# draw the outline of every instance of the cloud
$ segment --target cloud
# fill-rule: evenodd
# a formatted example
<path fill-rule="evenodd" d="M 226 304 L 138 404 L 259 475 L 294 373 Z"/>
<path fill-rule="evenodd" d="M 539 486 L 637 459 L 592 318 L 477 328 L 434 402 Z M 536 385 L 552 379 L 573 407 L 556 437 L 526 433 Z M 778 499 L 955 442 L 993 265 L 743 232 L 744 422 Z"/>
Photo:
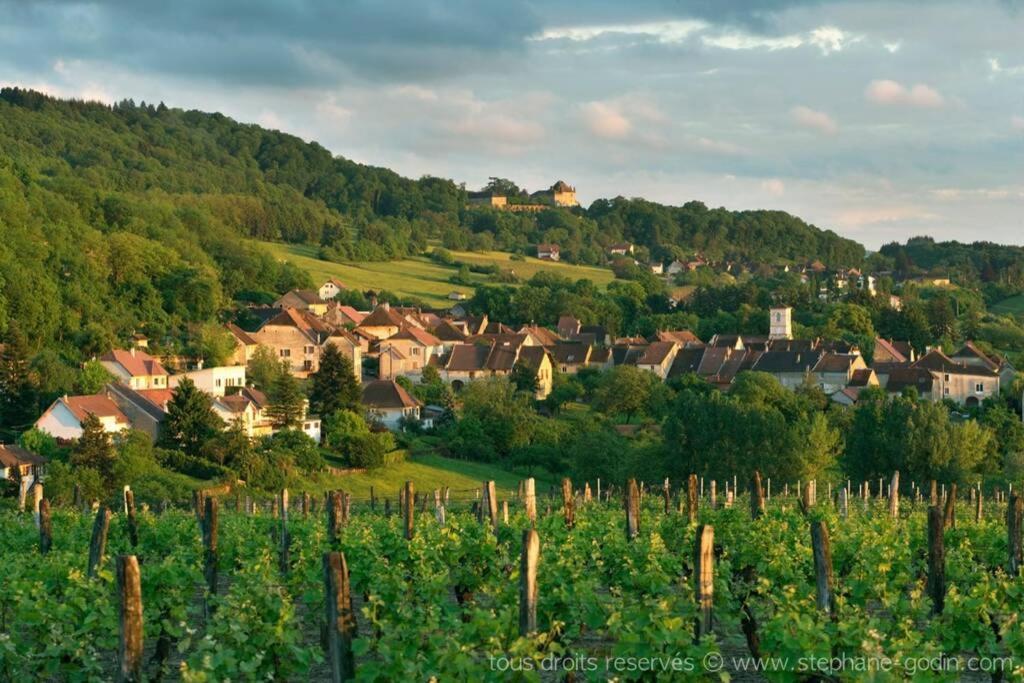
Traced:
<path fill-rule="evenodd" d="M 1015 115 L 1011 117 L 1011 127 L 1015 130 L 1020 131 L 1024 131 L 1024 116 Z"/>
<path fill-rule="evenodd" d="M 566 40 L 577 42 L 584 42 L 607 36 L 638 36 L 651 38 L 662 43 L 681 43 L 692 34 L 707 27 L 706 22 L 693 20 L 675 20 L 673 21 L 595 26 L 571 26 L 548 28 L 529 38 L 533 41 Z"/>
<path fill-rule="evenodd" d="M 998 58 L 990 58 L 988 61 L 991 72 L 995 75 L 1016 76 L 1024 74 L 1024 65 L 1018 65 L 1010 67 L 1004 67 Z"/>
<path fill-rule="evenodd" d="M 820 49 L 825 55 L 841 51 L 850 45 L 864 40 L 862 36 L 853 36 L 834 26 L 823 26 L 810 31 L 809 42 Z"/>
<path fill-rule="evenodd" d="M 791 109 L 790 114 L 794 121 L 800 126 L 818 131 L 825 134 L 832 135 L 837 134 L 839 127 L 835 120 L 826 113 L 809 108 L 805 106 L 796 106 Z"/>
<path fill-rule="evenodd" d="M 779 179 L 775 178 L 773 179 L 768 179 L 761 182 L 760 186 L 762 190 L 772 196 L 778 197 L 784 195 L 786 190 L 785 183 Z"/>
<path fill-rule="evenodd" d="M 632 130 L 632 122 L 616 107 L 604 102 L 590 102 L 582 106 L 582 116 L 587 129 L 594 135 L 600 138 L 615 140 L 620 140 L 628 136 Z"/>
<path fill-rule="evenodd" d="M 865 96 L 868 100 L 877 104 L 888 105 L 901 105 L 925 108 L 939 108 L 945 104 L 945 99 L 936 89 L 924 84 L 916 84 L 909 88 L 896 81 L 890 80 L 875 80 L 870 83 L 865 91 Z"/>
<path fill-rule="evenodd" d="M 853 208 L 841 211 L 836 215 L 836 222 L 841 226 L 847 228 L 860 228 L 866 226 L 882 224 L 916 222 L 932 220 L 939 218 L 936 214 L 920 207 L 907 205 L 879 206 L 857 208 Z"/>

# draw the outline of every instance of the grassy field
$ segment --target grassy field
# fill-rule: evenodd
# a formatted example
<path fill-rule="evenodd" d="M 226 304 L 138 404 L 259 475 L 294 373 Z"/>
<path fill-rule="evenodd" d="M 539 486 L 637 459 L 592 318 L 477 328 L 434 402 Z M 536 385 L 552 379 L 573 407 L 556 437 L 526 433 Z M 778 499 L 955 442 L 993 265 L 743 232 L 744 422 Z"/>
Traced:
<path fill-rule="evenodd" d="M 452 304 L 446 297 L 453 291 L 459 291 L 471 296 L 475 287 L 450 284 L 449 279 L 458 269 L 435 263 L 426 257 L 417 257 L 387 262 L 347 263 L 343 264 L 320 260 L 317 256 L 317 249 L 311 246 L 265 242 L 259 242 L 280 260 L 287 260 L 308 271 L 316 282 L 335 276 L 350 288 L 362 290 L 387 290 L 403 296 L 418 298 L 432 305 Z M 524 280 L 541 271 L 553 272 L 574 279 L 587 278 L 604 287 L 615 278 L 610 269 L 542 261 L 528 256 L 525 261 L 512 261 L 509 254 L 501 252 L 452 252 L 456 260 L 472 264 L 496 264 L 502 268 L 512 269 Z M 488 276 L 473 274 L 474 284 L 488 283 Z"/>
<path fill-rule="evenodd" d="M 514 473 L 485 464 L 452 459 L 436 455 L 420 455 L 401 463 L 360 474 L 326 477 L 310 489 L 310 493 L 338 489 L 348 491 L 356 499 L 369 498 L 371 486 L 378 496 L 395 496 L 407 480 L 413 481 L 417 491 L 424 492 L 449 486 L 453 498 L 471 498 L 475 490 L 479 489 L 483 481 L 494 479 L 497 490 L 503 497 L 516 492 L 519 480 L 528 475 Z M 537 492 L 546 491 L 552 482 L 537 475 Z"/>
<path fill-rule="evenodd" d="M 1004 300 L 992 306 L 990 310 L 995 313 L 1005 315 L 1017 315 L 1024 314 L 1024 295 L 1018 295 Z"/>

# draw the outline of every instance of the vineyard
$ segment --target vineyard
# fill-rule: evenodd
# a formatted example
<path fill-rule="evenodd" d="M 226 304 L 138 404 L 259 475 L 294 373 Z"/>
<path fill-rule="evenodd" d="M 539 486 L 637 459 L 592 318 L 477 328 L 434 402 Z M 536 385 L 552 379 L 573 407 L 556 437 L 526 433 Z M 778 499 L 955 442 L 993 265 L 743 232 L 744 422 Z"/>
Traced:
<path fill-rule="evenodd" d="M 498 500 L 492 482 L 477 491 L 417 493 L 412 483 L 390 496 L 366 501 L 335 491 L 323 500 L 283 493 L 271 501 L 198 495 L 191 510 L 136 507 L 131 491 L 110 507 L 51 509 L 44 497 L 23 512 L 7 507 L 0 514 L 3 584 L 0 593 L 0 681 L 182 680 L 192 682 L 286 680 L 440 681 L 483 680 L 1013 680 L 1024 676 L 1024 580 L 1020 577 L 1022 499 L 1011 493 L 903 488 L 897 482 L 820 492 L 812 481 L 772 495 L 757 475 L 740 496 L 726 484 L 724 496 L 694 477 L 677 485 L 572 488 L 535 493 L 530 479 L 508 500 Z"/>

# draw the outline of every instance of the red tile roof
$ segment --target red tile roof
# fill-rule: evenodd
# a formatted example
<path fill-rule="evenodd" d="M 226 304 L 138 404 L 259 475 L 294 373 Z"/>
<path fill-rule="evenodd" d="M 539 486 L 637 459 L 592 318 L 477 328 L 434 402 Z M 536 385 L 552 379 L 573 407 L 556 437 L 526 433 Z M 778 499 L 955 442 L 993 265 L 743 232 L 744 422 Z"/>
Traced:
<path fill-rule="evenodd" d="M 127 350 L 115 349 L 101 356 L 100 361 L 115 362 L 122 366 L 129 375 L 133 377 L 159 375 L 168 375 L 168 373 L 156 359 L 141 350 Z"/>
<path fill-rule="evenodd" d="M 637 365 L 660 365 L 667 359 L 676 348 L 677 344 L 673 341 L 657 341 L 648 345 L 644 352 L 637 361 Z"/>
<path fill-rule="evenodd" d="M 387 380 L 376 380 L 367 383 L 363 389 L 362 398 L 362 404 L 372 408 L 404 408 L 421 406 L 422 404 L 419 400 L 413 397 L 400 385 L 393 381 Z"/>
<path fill-rule="evenodd" d="M 240 327 L 233 323 L 227 323 L 225 327 L 236 339 L 245 345 L 250 346 L 255 346 L 259 343 L 255 341 L 249 333 L 241 329 Z"/>
<path fill-rule="evenodd" d="M 79 422 L 83 421 L 91 414 L 99 418 L 113 417 L 116 422 L 128 425 L 129 420 L 115 403 L 115 402 L 105 395 L 99 394 L 97 395 L 69 396 L 60 399 L 69 409 Z"/>
<path fill-rule="evenodd" d="M 378 307 L 363 319 L 359 324 L 360 327 L 390 327 L 392 326 L 401 328 L 405 324 L 405 320 L 399 313 L 383 305 Z"/>
<path fill-rule="evenodd" d="M 0 444 L 0 466 L 7 467 L 12 467 L 28 465 L 41 465 L 46 463 L 47 459 L 20 447 L 12 444 Z"/>

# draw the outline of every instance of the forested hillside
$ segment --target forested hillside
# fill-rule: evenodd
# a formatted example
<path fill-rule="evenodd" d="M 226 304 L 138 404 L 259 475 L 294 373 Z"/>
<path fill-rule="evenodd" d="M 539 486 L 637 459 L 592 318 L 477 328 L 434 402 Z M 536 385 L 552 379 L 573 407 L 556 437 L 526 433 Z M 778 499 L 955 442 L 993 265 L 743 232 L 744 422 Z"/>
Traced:
<path fill-rule="evenodd" d="M 466 209 L 466 191 L 452 181 L 427 177 L 416 180 L 333 156 L 319 145 L 212 114 L 125 101 L 114 106 L 54 99 L 31 91 L 4 88 L 0 100 L 0 335 L 22 334 L 35 351 L 45 347 L 71 361 L 108 348 L 113 341 L 143 328 L 149 336 L 182 338 L 187 325 L 209 322 L 232 300 L 259 292 L 277 292 L 305 283 L 306 275 L 239 241 L 239 235 L 317 245 L 326 257 L 341 260 L 385 260 L 423 251 L 431 237 L 450 245 L 526 252 L 538 241 L 558 241 L 567 260 L 603 264 L 603 246 L 626 238 L 664 259 L 698 250 L 724 257 L 802 260 L 816 258 L 844 265 L 861 259 L 860 245 L 814 228 L 785 213 L 708 210 L 695 201 L 677 209 L 639 200 L 601 200 L 588 210 L 552 210 L 533 215 Z"/>

